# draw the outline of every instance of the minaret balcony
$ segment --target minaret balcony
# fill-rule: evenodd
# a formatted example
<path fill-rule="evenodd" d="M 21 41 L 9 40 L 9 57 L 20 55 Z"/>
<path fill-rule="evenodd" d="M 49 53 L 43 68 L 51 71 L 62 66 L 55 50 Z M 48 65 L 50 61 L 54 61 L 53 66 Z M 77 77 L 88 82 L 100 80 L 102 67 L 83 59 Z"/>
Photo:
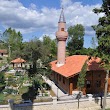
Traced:
<path fill-rule="evenodd" d="M 57 39 L 60 40 L 66 40 L 68 36 L 68 32 L 64 31 L 57 31 L 56 34 Z"/>

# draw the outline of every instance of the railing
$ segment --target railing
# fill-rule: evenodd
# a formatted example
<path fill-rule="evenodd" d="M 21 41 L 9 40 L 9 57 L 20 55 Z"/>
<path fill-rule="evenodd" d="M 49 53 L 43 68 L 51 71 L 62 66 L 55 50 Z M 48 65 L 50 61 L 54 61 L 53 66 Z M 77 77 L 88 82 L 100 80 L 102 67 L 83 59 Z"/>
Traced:
<path fill-rule="evenodd" d="M 20 109 L 25 110 L 26 110 L 26 108 L 29 110 L 36 110 L 36 107 L 44 106 L 45 108 L 45 105 L 49 107 L 51 108 L 53 104 L 54 105 L 58 104 L 58 105 L 62 104 L 66 105 L 64 104 L 72 103 L 73 106 L 73 104 L 76 105 L 77 108 L 77 101 L 79 100 L 73 100 L 61 101 L 57 101 L 57 98 L 55 97 L 53 97 L 53 101 L 49 102 L 44 102 L 36 103 L 32 103 L 18 104 L 14 104 L 14 101 L 13 100 L 9 100 L 8 103 L 8 105 L 0 105 L 0 110 L 9 110 L 7 109 L 11 108 L 11 110 L 13 110 L 14 107 L 14 110 L 22 110 Z M 86 99 L 80 99 L 80 101 L 82 104 L 83 106 L 84 104 L 85 103 L 87 102 L 88 104 L 89 99 L 90 98 Z M 96 108 L 97 106 L 99 110 L 100 107 L 100 101 L 99 102 L 97 105 L 96 103 Z M 94 99 L 95 101 L 94 97 L 92 100 L 92 104 L 94 102 L 95 104 Z M 108 99 L 109 97 L 107 98 L 107 102 L 110 102 L 110 99 Z M 110 107 L 110 104 L 108 104 L 107 107 Z M 47 109 L 51 110 L 49 108 Z M 99 97 L 99 101 L 100 99 Z M 29 108 L 31 109 L 28 109 Z"/>

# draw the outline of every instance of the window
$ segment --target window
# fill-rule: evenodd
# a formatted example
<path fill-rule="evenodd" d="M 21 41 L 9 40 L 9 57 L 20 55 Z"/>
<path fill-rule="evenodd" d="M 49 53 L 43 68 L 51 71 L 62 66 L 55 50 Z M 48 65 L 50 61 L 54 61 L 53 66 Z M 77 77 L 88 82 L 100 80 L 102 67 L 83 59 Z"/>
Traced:
<path fill-rule="evenodd" d="M 96 81 L 96 87 L 99 87 L 97 88 L 101 87 L 101 81 Z"/>
<path fill-rule="evenodd" d="M 101 74 L 98 74 L 98 77 L 101 77 Z"/>
<path fill-rule="evenodd" d="M 59 81 L 61 81 L 61 75 L 59 75 Z"/>
<path fill-rule="evenodd" d="M 61 31 L 64 31 L 64 28 L 61 28 Z"/>
<path fill-rule="evenodd" d="M 56 77 L 58 81 L 58 74 L 56 74 Z"/>
<path fill-rule="evenodd" d="M 63 76 L 63 82 L 65 85 L 65 78 Z"/>
<path fill-rule="evenodd" d="M 91 81 L 87 80 L 86 82 L 86 86 L 87 88 L 91 88 Z"/>

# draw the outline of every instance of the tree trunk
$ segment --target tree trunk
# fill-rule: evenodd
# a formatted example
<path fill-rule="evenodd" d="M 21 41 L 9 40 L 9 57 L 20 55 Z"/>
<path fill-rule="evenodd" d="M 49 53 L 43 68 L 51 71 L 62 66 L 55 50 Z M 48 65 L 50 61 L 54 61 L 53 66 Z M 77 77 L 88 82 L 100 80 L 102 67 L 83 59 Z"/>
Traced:
<path fill-rule="evenodd" d="M 105 110 L 106 102 L 107 91 L 108 85 L 109 72 L 109 70 L 107 70 L 106 73 L 105 86 L 104 96 L 103 103 L 103 110 Z"/>

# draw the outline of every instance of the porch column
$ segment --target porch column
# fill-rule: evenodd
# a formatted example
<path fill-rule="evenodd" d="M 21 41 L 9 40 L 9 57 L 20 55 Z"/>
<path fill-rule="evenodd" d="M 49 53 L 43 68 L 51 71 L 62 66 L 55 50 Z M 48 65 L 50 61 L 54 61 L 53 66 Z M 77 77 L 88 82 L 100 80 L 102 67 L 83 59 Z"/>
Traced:
<path fill-rule="evenodd" d="M 72 79 L 71 77 L 69 80 L 69 94 L 72 95 L 73 88 L 73 84 Z"/>
<path fill-rule="evenodd" d="M 21 66 L 22 68 L 22 64 L 21 62 Z"/>
<path fill-rule="evenodd" d="M 14 70 L 14 63 L 12 63 L 13 67 Z"/>

